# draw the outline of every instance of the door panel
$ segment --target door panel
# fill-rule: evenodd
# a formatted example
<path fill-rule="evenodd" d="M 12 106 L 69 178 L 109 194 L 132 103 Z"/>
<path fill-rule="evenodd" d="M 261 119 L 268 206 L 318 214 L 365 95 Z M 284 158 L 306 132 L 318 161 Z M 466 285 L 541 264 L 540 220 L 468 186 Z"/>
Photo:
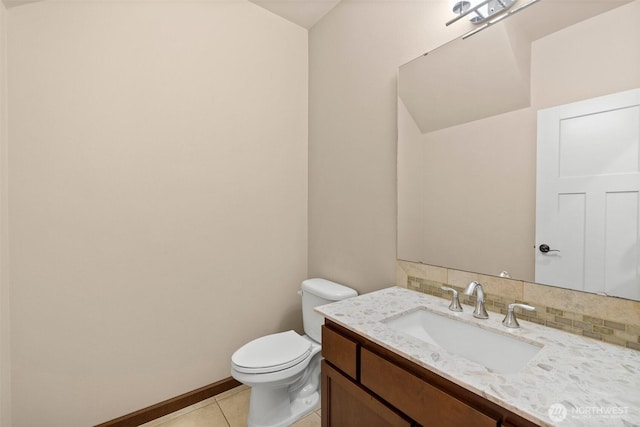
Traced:
<path fill-rule="evenodd" d="M 636 299 L 640 298 L 637 281 L 638 273 L 638 246 L 637 241 L 638 231 L 639 201 L 638 192 L 620 192 L 618 193 L 608 193 L 606 197 L 606 218 L 605 241 L 605 282 L 607 286 L 605 290 L 607 294 L 631 297 Z"/>
<path fill-rule="evenodd" d="M 575 176 L 597 176 L 610 174 L 631 173 L 638 173 L 638 134 L 640 130 L 640 107 L 636 106 L 614 110 L 598 112 L 582 116 L 562 118 L 560 124 L 560 167 L 559 176 L 563 178 Z"/>

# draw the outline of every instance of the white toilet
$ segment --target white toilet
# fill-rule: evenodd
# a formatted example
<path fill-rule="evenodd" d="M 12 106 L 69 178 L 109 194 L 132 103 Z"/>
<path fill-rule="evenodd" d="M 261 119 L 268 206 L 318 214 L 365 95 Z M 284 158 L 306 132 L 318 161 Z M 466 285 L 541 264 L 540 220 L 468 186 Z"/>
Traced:
<path fill-rule="evenodd" d="M 308 279 L 303 282 L 301 287 L 303 320 L 305 335 L 301 336 L 294 331 L 272 334 L 254 340 L 244 345 L 233 354 L 231 373 L 234 378 L 251 387 L 250 407 L 247 422 L 247 427 L 287 427 L 316 408 L 320 398 L 321 327 L 324 322 L 324 317 L 314 311 L 314 307 L 357 296 L 357 292 L 351 288 L 323 279 Z"/>

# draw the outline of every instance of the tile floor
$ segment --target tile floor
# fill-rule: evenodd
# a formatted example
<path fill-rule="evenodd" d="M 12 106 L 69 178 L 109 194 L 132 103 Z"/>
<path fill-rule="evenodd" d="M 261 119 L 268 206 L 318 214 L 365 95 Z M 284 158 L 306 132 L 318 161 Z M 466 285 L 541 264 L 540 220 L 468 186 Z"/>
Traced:
<path fill-rule="evenodd" d="M 145 424 L 140 427 L 246 427 L 246 420 L 249 404 L 250 388 L 242 385 L 233 389 L 168 415 Z M 293 424 L 292 427 L 321 427 L 320 408 Z"/>

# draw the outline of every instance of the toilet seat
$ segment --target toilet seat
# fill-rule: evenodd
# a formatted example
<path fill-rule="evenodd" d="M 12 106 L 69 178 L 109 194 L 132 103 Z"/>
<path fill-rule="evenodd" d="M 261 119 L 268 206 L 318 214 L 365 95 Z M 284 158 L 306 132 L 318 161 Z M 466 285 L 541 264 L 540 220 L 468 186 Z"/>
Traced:
<path fill-rule="evenodd" d="M 232 363 L 234 367 L 238 372 L 260 374 L 275 372 L 289 368 L 296 365 L 309 357 L 312 350 L 312 343 L 292 330 L 290 331 L 273 334 L 261 337 L 246 344 L 236 351 L 232 356 Z"/>

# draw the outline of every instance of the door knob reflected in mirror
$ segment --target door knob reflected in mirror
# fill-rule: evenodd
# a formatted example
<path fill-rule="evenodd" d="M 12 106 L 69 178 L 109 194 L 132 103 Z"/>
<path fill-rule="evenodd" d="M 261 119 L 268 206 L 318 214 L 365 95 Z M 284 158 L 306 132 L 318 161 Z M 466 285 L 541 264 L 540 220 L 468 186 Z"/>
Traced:
<path fill-rule="evenodd" d="M 551 249 L 549 245 L 545 244 L 541 244 L 539 247 L 540 252 L 544 253 L 553 252 L 560 252 L 560 250 Z"/>

